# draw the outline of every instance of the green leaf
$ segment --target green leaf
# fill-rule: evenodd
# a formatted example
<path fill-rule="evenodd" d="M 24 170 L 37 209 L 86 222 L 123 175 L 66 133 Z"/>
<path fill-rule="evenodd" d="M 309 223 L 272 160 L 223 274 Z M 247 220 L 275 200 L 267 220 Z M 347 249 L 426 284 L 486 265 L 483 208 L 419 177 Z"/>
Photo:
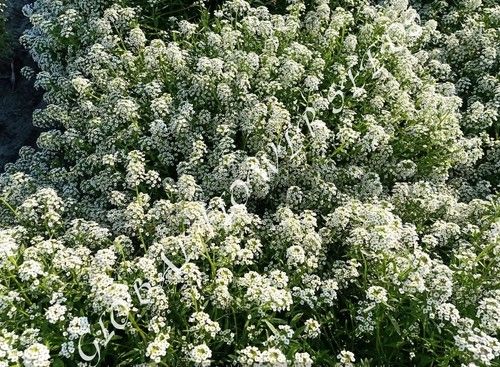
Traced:
<path fill-rule="evenodd" d="M 388 314 L 387 316 L 389 319 L 391 323 L 396 331 L 398 335 L 401 335 L 401 331 L 399 325 L 397 321 L 392 315 Z"/>
<path fill-rule="evenodd" d="M 303 313 L 299 313 L 295 315 L 292 319 L 290 323 L 292 326 L 296 324 L 300 319 L 303 315 Z"/>
<path fill-rule="evenodd" d="M 264 321 L 269 328 L 275 335 L 279 335 L 279 333 L 277 329 L 267 320 L 264 320 Z"/>

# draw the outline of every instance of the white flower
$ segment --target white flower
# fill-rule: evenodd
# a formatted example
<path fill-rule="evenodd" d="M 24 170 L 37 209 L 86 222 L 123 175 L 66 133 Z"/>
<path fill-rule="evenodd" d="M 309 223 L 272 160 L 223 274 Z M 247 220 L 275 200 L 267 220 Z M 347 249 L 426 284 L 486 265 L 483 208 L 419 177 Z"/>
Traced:
<path fill-rule="evenodd" d="M 452 325 L 457 326 L 460 319 L 460 315 L 458 310 L 457 309 L 453 304 L 447 303 L 443 303 L 438 305 L 436 310 L 437 318 L 440 320 L 444 320 L 450 322 Z"/>
<path fill-rule="evenodd" d="M 203 343 L 192 348 L 190 352 L 190 360 L 196 364 L 196 365 L 203 366 L 209 366 L 210 364 L 210 359 L 212 355 L 212 352 L 208 346 L 204 343 Z"/>
<path fill-rule="evenodd" d="M 349 367 L 354 366 L 355 359 L 354 355 L 355 354 L 349 351 L 343 350 L 337 355 L 337 357 L 342 366 Z"/>
<path fill-rule="evenodd" d="M 18 246 L 14 238 L 12 238 L 9 234 L 4 231 L 0 231 L 0 269 L 4 264 L 8 258 L 14 256 L 18 248 Z"/>
<path fill-rule="evenodd" d="M 6 367 L 12 364 L 17 364 L 19 360 L 23 353 L 16 348 L 15 345 L 19 339 L 19 336 L 13 333 L 7 332 L 4 328 L 4 330 L 0 332 L 0 358 Z"/>
<path fill-rule="evenodd" d="M 113 249 L 102 249 L 98 251 L 97 251 L 92 260 L 92 266 L 101 271 L 104 270 L 111 270 L 113 267 L 117 258 L 115 253 Z"/>
<path fill-rule="evenodd" d="M 65 314 L 67 310 L 67 307 L 58 303 L 56 303 L 48 308 L 45 314 L 46 318 L 48 322 L 54 324 L 58 322 L 59 321 L 64 321 L 65 317 Z"/>
<path fill-rule="evenodd" d="M 45 273 L 43 269 L 43 264 L 37 261 L 33 260 L 27 260 L 20 265 L 19 270 L 19 278 L 23 281 L 30 281 L 36 279 L 38 276 L 46 274 Z"/>
<path fill-rule="evenodd" d="M 314 338 L 318 337 L 321 333 L 320 324 L 319 322 L 313 319 L 307 319 L 304 324 L 304 332 L 306 337 L 309 338 Z"/>
<path fill-rule="evenodd" d="M 134 150 L 129 152 L 127 156 L 128 160 L 126 182 L 128 183 L 129 187 L 133 187 L 137 186 L 141 183 L 144 178 L 146 173 L 145 166 L 145 161 L 144 154 L 140 151 Z"/>
<path fill-rule="evenodd" d="M 197 332 L 201 331 L 210 335 L 213 339 L 221 330 L 218 322 L 212 321 L 207 313 L 201 311 L 199 312 L 193 313 L 189 319 L 189 322 L 196 324 L 192 328 L 192 330 L 196 330 Z"/>
<path fill-rule="evenodd" d="M 79 337 L 84 335 L 90 333 L 90 325 L 88 321 L 87 317 L 74 317 L 70 322 L 67 328 L 67 332 L 69 333 L 69 339 L 71 340 L 78 339 Z"/>
<path fill-rule="evenodd" d="M 499 358 L 500 297 L 494 290 L 499 282 L 500 230 L 497 203 L 500 151 L 498 131 L 500 85 L 498 78 L 498 28 L 500 9 L 493 0 L 430 1 L 412 0 L 368 1 L 289 0 L 273 9 L 243 0 L 224 0 L 221 9 L 189 21 L 182 7 L 164 0 L 37 0 L 23 9 L 32 23 L 21 39 L 40 68 L 34 86 L 43 88 L 46 107 L 35 110 L 32 122 L 44 130 L 35 147 L 21 148 L 18 160 L 5 166 L 0 182 L 0 367 L 10 364 L 43 365 L 21 351 L 38 342 L 58 351 L 68 364 L 83 366 L 74 347 L 80 337 L 86 351 L 93 353 L 93 339 L 103 348 L 115 328 L 115 350 L 123 350 L 128 336 L 147 339 L 124 352 L 130 363 L 168 364 L 170 353 L 181 363 L 196 365 L 307 366 L 327 364 L 354 365 L 353 352 L 327 353 L 329 313 L 340 314 L 353 321 L 342 325 L 343 345 L 360 346 L 374 333 L 381 308 L 389 306 L 404 335 L 389 321 L 380 332 L 415 342 L 412 349 L 387 354 L 365 349 L 362 356 L 376 365 L 412 358 L 415 363 L 436 344 L 459 365 L 491 365 Z M 399 312 L 407 309 L 431 318 L 426 340 L 422 342 L 418 323 Z"/>
<path fill-rule="evenodd" d="M 170 345 L 168 342 L 169 336 L 168 334 L 160 333 L 155 337 L 154 341 L 150 342 L 147 347 L 146 352 L 146 356 L 153 360 L 155 363 L 159 363 L 162 357 L 164 357 Z"/>
<path fill-rule="evenodd" d="M 29 346 L 23 353 L 22 357 L 24 366 L 29 367 L 46 367 L 50 366 L 50 352 L 48 348 L 44 345 L 39 343 L 36 343 Z"/>
<path fill-rule="evenodd" d="M 125 120 L 129 121 L 138 118 L 138 111 L 139 107 L 135 102 L 134 100 L 130 99 L 121 99 L 116 102 L 115 109 L 115 113 L 120 117 Z"/>
<path fill-rule="evenodd" d="M 458 334 L 454 336 L 455 343 L 459 350 L 466 351 L 471 354 L 471 355 L 476 362 L 486 365 L 491 365 L 491 361 L 500 356 L 500 342 L 495 338 L 488 335 L 477 328 L 472 328 L 472 325 L 466 325 L 467 328 L 459 329 Z"/>
<path fill-rule="evenodd" d="M 267 363 L 271 366 L 282 367 L 286 367 L 287 365 L 287 361 L 286 357 L 281 350 L 280 350 L 276 348 L 270 348 L 262 352 L 261 357 L 261 362 L 266 363 Z"/>
<path fill-rule="evenodd" d="M 306 255 L 304 250 L 302 246 L 296 245 L 292 246 L 287 249 L 287 263 L 290 265 L 294 266 L 302 264 L 306 261 Z"/>
<path fill-rule="evenodd" d="M 375 303 L 385 303 L 388 301 L 387 292 L 385 288 L 378 286 L 372 286 L 368 288 L 367 293 L 367 299 L 374 302 Z"/>
<path fill-rule="evenodd" d="M 496 291 L 496 297 L 486 297 L 482 299 L 479 304 L 477 311 L 477 315 L 480 319 L 481 325 L 484 329 L 494 333 L 500 331 L 500 291 Z"/>
<path fill-rule="evenodd" d="M 261 355 L 262 354 L 258 348 L 253 346 L 248 346 L 243 349 L 238 351 L 238 361 L 241 365 L 246 366 L 254 366 L 254 364 L 258 363 L 262 360 Z"/>
<path fill-rule="evenodd" d="M 90 88 L 91 84 L 89 80 L 80 76 L 77 76 L 71 80 L 71 83 L 74 88 L 79 94 L 83 94 L 84 93 Z"/>
<path fill-rule="evenodd" d="M 313 365 L 313 361 L 309 353 L 305 352 L 299 353 L 301 352 L 297 352 L 294 356 L 293 363 L 293 367 L 310 367 Z"/>
<path fill-rule="evenodd" d="M 61 344 L 61 350 L 58 354 L 66 358 L 71 358 L 73 354 L 75 351 L 75 346 L 73 341 L 69 341 Z"/>
<path fill-rule="evenodd" d="M 144 47 L 144 46 L 146 42 L 146 38 L 144 32 L 139 28 L 133 28 L 130 32 L 128 37 L 127 39 L 127 43 L 132 47 L 138 49 Z"/>

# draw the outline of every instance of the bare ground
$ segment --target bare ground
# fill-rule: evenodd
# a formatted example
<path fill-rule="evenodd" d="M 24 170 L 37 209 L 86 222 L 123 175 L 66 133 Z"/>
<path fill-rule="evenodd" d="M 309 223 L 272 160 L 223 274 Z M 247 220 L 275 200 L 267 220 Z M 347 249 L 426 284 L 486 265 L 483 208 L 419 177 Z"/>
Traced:
<path fill-rule="evenodd" d="M 27 0 L 7 0 L 7 31 L 14 41 L 12 45 L 13 57 L 8 59 L 0 60 L 0 173 L 4 168 L 4 164 L 17 160 L 19 148 L 25 145 L 34 145 L 40 131 L 32 125 L 32 114 L 34 109 L 42 107 L 42 92 L 33 88 L 33 81 L 28 81 L 20 75 L 20 69 L 24 66 L 36 67 L 29 54 L 17 41 L 22 32 L 29 26 L 29 20 L 21 13 L 22 6 L 33 1 Z M 13 87 L 11 81 L 11 63 L 14 59 L 15 83 Z"/>

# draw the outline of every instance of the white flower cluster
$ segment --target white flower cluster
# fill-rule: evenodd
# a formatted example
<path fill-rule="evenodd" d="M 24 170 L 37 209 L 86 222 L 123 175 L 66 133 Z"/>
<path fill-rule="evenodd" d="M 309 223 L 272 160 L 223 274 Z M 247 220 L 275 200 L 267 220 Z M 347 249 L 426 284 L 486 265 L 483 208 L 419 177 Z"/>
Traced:
<path fill-rule="evenodd" d="M 50 357 L 49 350 L 44 344 L 36 343 L 29 346 L 23 353 L 22 358 L 24 366 L 29 367 L 46 367 L 50 366 Z"/>
<path fill-rule="evenodd" d="M 164 0 L 37 0 L 23 9 L 33 26 L 20 38 L 40 67 L 35 84 L 45 90 L 46 107 L 35 112 L 34 123 L 43 128 L 36 148 L 21 148 L 17 162 L 8 164 L 0 178 L 0 364 L 34 366 L 63 365 L 199 365 L 287 366 L 428 365 L 497 366 L 500 356 L 500 223 L 498 117 L 499 100 L 498 71 L 500 9 L 493 1 L 430 2 L 386 1 L 376 4 L 366 0 L 272 2 L 268 7 L 243 0 L 225 0 L 215 12 L 196 2 L 176 18 L 164 19 L 169 10 L 177 15 L 177 3 Z"/>
<path fill-rule="evenodd" d="M 486 0 L 468 1 L 461 1 L 449 3 L 437 1 L 425 2 L 417 0 L 411 2 L 420 12 L 421 18 L 426 20 L 428 51 L 432 59 L 431 73 L 441 74 L 437 77 L 447 82 L 450 93 L 455 93 L 461 97 L 463 102 L 461 108 L 461 128 L 467 136 L 478 139 L 471 149 L 477 150 L 480 160 L 479 164 L 467 167 L 461 167 L 455 185 L 460 188 L 460 194 L 469 199 L 473 197 L 483 197 L 496 191 L 500 183 L 498 175 L 498 162 L 500 158 L 498 131 L 500 124 L 500 35 L 498 31 L 500 24 L 500 7 L 497 1 Z M 445 73 L 440 72 L 445 68 L 449 70 Z"/>

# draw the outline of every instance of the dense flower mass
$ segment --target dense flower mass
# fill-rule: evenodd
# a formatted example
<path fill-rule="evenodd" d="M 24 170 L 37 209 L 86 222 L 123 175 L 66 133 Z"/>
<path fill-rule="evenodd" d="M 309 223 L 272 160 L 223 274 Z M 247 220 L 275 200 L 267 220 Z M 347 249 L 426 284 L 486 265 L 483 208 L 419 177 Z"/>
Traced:
<path fill-rule="evenodd" d="M 424 3 L 393 0 L 378 4 L 365 0 L 276 1 L 265 6 L 243 0 L 227 0 L 216 6 L 197 3 L 188 6 L 161 0 L 37 0 L 23 9 L 33 25 L 21 38 L 40 68 L 34 84 L 45 90 L 46 107 L 34 113 L 34 123 L 43 129 L 35 148 L 23 147 L 18 161 L 8 165 L 0 180 L 0 366 L 97 366 L 230 366 L 498 366 L 500 362 L 500 295 L 499 106 L 500 6 L 493 1 L 461 1 L 451 7 L 438 0 Z"/>

